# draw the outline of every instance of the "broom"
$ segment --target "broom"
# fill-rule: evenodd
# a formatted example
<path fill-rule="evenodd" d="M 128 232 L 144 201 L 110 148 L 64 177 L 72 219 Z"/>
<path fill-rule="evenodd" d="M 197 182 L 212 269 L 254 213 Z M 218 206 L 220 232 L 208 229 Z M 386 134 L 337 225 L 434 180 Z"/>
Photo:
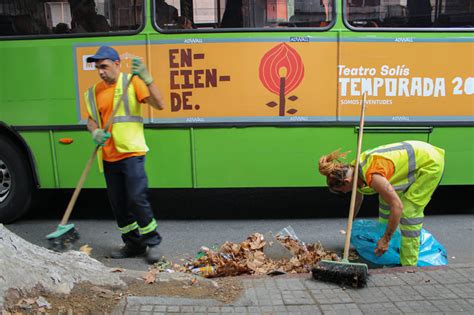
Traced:
<path fill-rule="evenodd" d="M 364 287 L 366 284 L 368 273 L 368 268 L 366 264 L 358 263 L 350 263 L 348 259 L 352 226 L 355 204 L 355 199 L 357 191 L 358 174 L 361 149 L 363 134 L 366 94 L 364 93 L 362 101 L 360 123 L 356 158 L 354 167 L 353 182 L 351 196 L 350 209 L 348 219 L 343 257 L 343 261 L 335 261 L 321 260 L 317 265 L 313 267 L 312 272 L 313 278 L 317 280 L 333 282 L 344 285 L 348 285 L 354 287 Z"/>
<path fill-rule="evenodd" d="M 95 159 L 98 151 L 101 146 L 97 145 L 94 150 L 87 163 L 78 182 L 61 221 L 56 230 L 46 236 L 49 244 L 49 249 L 56 251 L 63 251 L 71 247 L 73 243 L 79 239 L 79 234 L 75 228 L 75 224 L 67 224 L 72 211 L 86 178 Z M 116 105 L 112 113 L 106 122 L 103 130 L 108 130 L 112 122 L 113 118 L 117 112 L 120 106 L 124 101 L 133 78 L 135 75 L 133 73 L 126 87 Z"/>

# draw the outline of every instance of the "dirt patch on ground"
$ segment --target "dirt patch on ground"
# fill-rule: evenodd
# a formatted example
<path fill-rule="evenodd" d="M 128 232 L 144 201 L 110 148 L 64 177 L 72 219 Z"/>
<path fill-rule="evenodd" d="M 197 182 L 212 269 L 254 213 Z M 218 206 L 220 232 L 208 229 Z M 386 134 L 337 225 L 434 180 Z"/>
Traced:
<path fill-rule="evenodd" d="M 179 281 L 156 282 L 148 285 L 142 280 L 135 279 L 127 281 L 129 286 L 125 289 L 106 287 L 100 287 L 87 283 L 76 284 L 70 294 L 66 295 L 53 294 L 45 291 L 39 287 L 29 292 L 21 292 L 15 289 L 10 289 L 5 296 L 4 308 L 8 312 L 14 313 L 37 312 L 57 314 L 66 314 L 71 311 L 84 314 L 97 313 L 110 314 L 121 300 L 129 296 L 168 296 L 199 299 L 214 299 L 225 304 L 235 301 L 241 294 L 243 289 L 242 281 L 237 277 L 218 278 L 211 281 L 197 277 L 191 280 Z"/>
<path fill-rule="evenodd" d="M 155 283 L 147 285 L 142 282 L 144 281 L 134 281 L 129 284 L 128 290 L 130 294 L 138 296 L 169 296 L 199 299 L 214 299 L 223 303 L 227 304 L 235 300 L 241 295 L 243 288 L 241 280 L 237 277 L 227 277 L 225 278 L 221 278 L 213 279 L 213 282 L 207 281 L 175 281 Z"/>

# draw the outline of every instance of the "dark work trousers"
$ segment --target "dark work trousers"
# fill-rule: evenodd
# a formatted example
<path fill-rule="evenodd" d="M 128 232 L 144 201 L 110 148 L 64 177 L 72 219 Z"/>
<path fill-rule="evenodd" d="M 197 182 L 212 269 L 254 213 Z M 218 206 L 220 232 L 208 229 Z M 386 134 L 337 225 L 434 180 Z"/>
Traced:
<path fill-rule="evenodd" d="M 156 228 L 142 235 L 139 232 L 139 228 L 145 228 L 154 222 L 154 215 L 148 200 L 148 182 L 144 167 L 145 161 L 145 156 L 137 156 L 128 158 L 115 162 L 108 162 L 104 161 L 104 171 L 109 199 L 119 228 L 123 228 L 137 223 L 138 227 L 136 228 L 126 233 L 122 233 L 122 238 L 125 243 L 130 243 L 137 246 L 153 246 L 157 245 L 161 242 L 161 238 Z"/>

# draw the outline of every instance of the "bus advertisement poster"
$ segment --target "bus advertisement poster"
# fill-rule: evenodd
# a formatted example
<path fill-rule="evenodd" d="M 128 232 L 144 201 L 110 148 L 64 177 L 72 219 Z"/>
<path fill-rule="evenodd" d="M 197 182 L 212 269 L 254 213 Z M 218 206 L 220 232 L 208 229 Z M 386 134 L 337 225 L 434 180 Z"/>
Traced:
<path fill-rule="evenodd" d="M 123 72 L 130 72 L 131 58 L 136 57 L 144 59 L 168 106 L 159 112 L 147 107 L 143 112 L 147 122 L 160 124 L 187 123 L 312 122 L 356 121 L 363 92 L 368 94 L 367 104 L 371 106 L 367 120 L 376 122 L 473 121 L 472 96 L 474 92 L 474 61 L 466 68 L 466 60 L 472 60 L 471 42 L 452 43 L 446 46 L 435 42 L 358 42 L 342 41 L 338 49 L 336 38 L 323 41 L 293 42 L 257 42 L 247 41 L 199 43 L 152 43 L 147 53 L 147 45 L 112 45 L 121 55 Z M 93 66 L 85 61 L 87 57 L 94 54 L 98 46 L 76 46 L 75 50 L 77 97 L 79 121 L 84 123 L 87 116 L 83 95 L 88 88 L 100 80 Z M 456 58 L 452 57 L 453 44 L 456 48 Z"/>

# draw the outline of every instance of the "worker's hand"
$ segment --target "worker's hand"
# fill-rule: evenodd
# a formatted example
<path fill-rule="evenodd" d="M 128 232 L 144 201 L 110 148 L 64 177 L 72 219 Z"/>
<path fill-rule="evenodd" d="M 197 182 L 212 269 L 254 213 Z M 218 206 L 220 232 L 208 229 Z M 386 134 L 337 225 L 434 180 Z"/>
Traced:
<path fill-rule="evenodd" d="M 93 140 L 96 145 L 104 146 L 106 141 L 111 137 L 111 136 L 110 132 L 106 131 L 102 130 L 104 129 L 97 128 L 92 132 L 92 136 Z"/>
<path fill-rule="evenodd" d="M 152 83 L 153 82 L 153 78 L 152 77 L 149 73 L 144 63 L 138 58 L 133 58 L 132 63 L 132 70 L 133 74 L 137 75 L 148 85 Z"/>
<path fill-rule="evenodd" d="M 380 256 L 384 254 L 388 249 L 390 239 L 387 239 L 384 235 L 382 238 L 381 237 L 377 243 L 377 246 L 374 251 L 376 256 Z"/>

